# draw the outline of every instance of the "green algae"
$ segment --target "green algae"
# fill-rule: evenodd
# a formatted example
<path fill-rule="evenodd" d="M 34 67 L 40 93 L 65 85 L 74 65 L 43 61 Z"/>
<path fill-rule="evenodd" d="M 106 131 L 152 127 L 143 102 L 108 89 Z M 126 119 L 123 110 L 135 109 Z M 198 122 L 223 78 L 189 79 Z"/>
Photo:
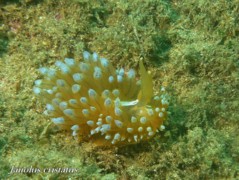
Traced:
<path fill-rule="evenodd" d="M 239 45 L 238 2 L 222 0 L 213 2 L 207 1 L 162 1 L 97 1 L 75 0 L 71 2 L 62 0 L 58 1 L 41 1 L 23 0 L 21 1 L 0 1 L 0 101 L 0 162 L 0 179 L 13 178 L 25 179 L 30 177 L 34 179 L 74 178 L 91 179 L 237 179 L 239 172 L 239 142 L 238 138 L 239 76 L 238 49 Z M 37 68 L 41 66 L 51 66 L 56 60 L 71 57 L 79 60 L 83 50 L 95 51 L 112 61 L 114 65 L 118 67 L 137 68 L 141 58 L 152 73 L 155 89 L 160 90 L 162 82 L 166 87 L 166 91 L 171 96 L 170 109 L 171 114 L 166 124 L 166 131 L 158 134 L 153 140 L 141 144 L 109 149 L 100 149 L 94 148 L 88 143 L 78 144 L 68 135 L 57 130 L 43 114 L 44 108 L 32 93 L 33 81 L 38 78 Z M 57 173 L 24 173 L 8 174 L 12 167 L 27 167 L 32 166 L 39 168 L 58 167 L 72 167 L 80 170 L 76 173 L 61 174 Z"/>

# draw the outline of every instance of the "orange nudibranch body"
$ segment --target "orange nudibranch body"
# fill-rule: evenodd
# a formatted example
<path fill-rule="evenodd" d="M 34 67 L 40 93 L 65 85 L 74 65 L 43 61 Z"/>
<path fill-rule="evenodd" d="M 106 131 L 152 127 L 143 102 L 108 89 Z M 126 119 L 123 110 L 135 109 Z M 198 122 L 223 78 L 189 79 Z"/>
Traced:
<path fill-rule="evenodd" d="M 66 58 L 64 62 L 58 61 L 55 63 L 57 69 L 43 67 L 39 69 L 40 73 L 45 77 L 35 81 L 35 85 L 33 89 L 34 93 L 44 100 L 46 104 L 46 113 L 55 124 L 66 130 L 71 131 L 74 137 L 80 137 L 84 140 L 88 140 L 100 146 L 115 145 L 121 145 L 137 143 L 147 140 L 153 137 L 158 130 L 164 128 L 163 123 L 167 117 L 168 100 L 164 94 L 159 96 L 153 94 L 153 83 L 151 75 L 144 68 L 142 61 L 140 61 L 140 80 L 136 80 L 136 72 L 131 68 L 127 73 L 123 68 L 116 70 L 108 60 L 100 57 L 95 53 L 91 54 L 86 51 L 83 54 L 83 61 L 77 63 L 74 59 Z"/>

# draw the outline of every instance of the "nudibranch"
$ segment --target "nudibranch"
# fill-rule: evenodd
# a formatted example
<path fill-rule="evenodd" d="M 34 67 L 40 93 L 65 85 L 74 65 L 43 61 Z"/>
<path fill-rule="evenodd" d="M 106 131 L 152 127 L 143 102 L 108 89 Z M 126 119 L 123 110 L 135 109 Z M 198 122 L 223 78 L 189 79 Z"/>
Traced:
<path fill-rule="evenodd" d="M 137 76 L 136 72 L 132 69 L 127 72 L 122 68 L 116 70 L 106 58 L 99 57 L 97 53 L 91 54 L 85 50 L 82 62 L 77 62 L 71 58 L 66 58 L 63 62 L 57 60 L 55 64 L 56 68 L 50 68 L 42 67 L 38 70 L 44 78 L 36 80 L 33 90 L 46 104 L 45 114 L 51 117 L 52 122 L 63 129 L 71 132 L 73 136 L 79 139 L 92 142 L 99 146 L 116 145 L 124 145 L 136 143 L 147 140 L 153 137 L 159 129 L 164 129 L 163 123 L 167 117 L 167 113 L 168 101 L 165 94 L 158 95 L 154 95 L 153 90 L 153 81 L 150 73 L 146 71 L 142 61 L 139 64 L 139 68 L 140 80 Z"/>

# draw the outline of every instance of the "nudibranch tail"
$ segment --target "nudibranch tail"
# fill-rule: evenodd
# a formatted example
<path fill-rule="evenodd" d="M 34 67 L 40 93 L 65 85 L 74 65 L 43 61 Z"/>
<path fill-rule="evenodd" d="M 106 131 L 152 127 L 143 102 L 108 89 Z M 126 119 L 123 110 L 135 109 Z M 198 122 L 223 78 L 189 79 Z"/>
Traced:
<path fill-rule="evenodd" d="M 56 68 L 49 68 L 43 67 L 38 70 L 43 75 L 43 79 L 36 80 L 33 90 L 46 104 L 46 109 L 45 114 L 51 117 L 52 122 L 63 129 L 71 131 L 73 136 L 83 140 L 90 141 L 98 145 L 123 145 L 141 142 L 152 138 L 160 128 L 164 127 L 163 124 L 167 117 L 167 112 L 168 102 L 165 95 L 153 95 L 153 83 L 151 75 L 145 69 L 141 60 L 139 73 L 141 76 L 140 81 L 137 80 L 135 71 L 131 69 L 127 72 L 122 68 L 116 70 L 106 58 L 99 57 L 97 53 L 90 54 L 87 50 L 83 54 L 83 61 L 77 62 L 73 59 L 67 58 L 63 61 L 55 61 Z"/>
<path fill-rule="evenodd" d="M 153 83 L 151 74 L 147 72 L 143 64 L 142 59 L 139 64 L 140 69 L 139 70 L 139 71 L 141 78 L 140 77 L 141 81 L 141 89 L 138 96 L 139 104 L 141 105 L 145 105 L 150 102 L 150 101 L 153 96 Z"/>

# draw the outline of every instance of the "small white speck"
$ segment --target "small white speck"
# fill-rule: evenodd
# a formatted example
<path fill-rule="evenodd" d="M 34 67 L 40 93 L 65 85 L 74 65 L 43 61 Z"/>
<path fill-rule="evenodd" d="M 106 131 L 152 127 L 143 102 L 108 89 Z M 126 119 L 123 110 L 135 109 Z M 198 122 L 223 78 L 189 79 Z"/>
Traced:
<path fill-rule="evenodd" d="M 87 109 L 83 109 L 82 112 L 84 116 L 88 116 L 89 114 L 89 110 Z"/>
<path fill-rule="evenodd" d="M 102 93 L 102 97 L 105 98 L 109 97 L 110 93 L 110 91 L 106 89 L 106 91 L 105 89 Z"/>
<path fill-rule="evenodd" d="M 77 100 L 75 99 L 70 99 L 69 102 L 69 104 L 74 106 L 75 105 L 77 104 Z"/>
<path fill-rule="evenodd" d="M 53 105 L 51 104 L 47 104 L 46 107 L 48 111 L 54 111 L 55 109 Z"/>
<path fill-rule="evenodd" d="M 95 90 L 91 89 L 89 89 L 88 92 L 89 97 L 93 98 L 97 98 L 96 97 L 97 94 Z"/>
<path fill-rule="evenodd" d="M 92 56 L 93 56 L 93 60 L 95 63 L 98 59 L 98 55 L 95 51 Z"/>
<path fill-rule="evenodd" d="M 136 123 L 137 122 L 137 118 L 133 116 L 131 118 L 131 123 Z"/>
<path fill-rule="evenodd" d="M 52 99 L 52 104 L 56 105 L 54 106 L 59 106 L 60 100 L 59 98 L 56 98 Z"/>
<path fill-rule="evenodd" d="M 82 97 L 81 96 L 80 101 L 82 104 L 87 104 L 88 101 L 86 97 Z"/>
<path fill-rule="evenodd" d="M 79 126 L 77 125 L 73 125 L 71 128 L 71 130 L 75 131 L 79 130 Z"/>
<path fill-rule="evenodd" d="M 48 68 L 44 67 L 40 67 L 42 68 L 39 68 L 39 72 L 43 75 L 46 75 L 48 71 Z"/>
<path fill-rule="evenodd" d="M 56 75 L 56 70 L 54 69 L 48 69 L 47 74 L 47 76 L 52 77 Z"/>
<path fill-rule="evenodd" d="M 62 110 L 66 109 L 68 105 L 67 102 L 63 101 L 59 103 L 59 106 L 61 110 Z"/>
<path fill-rule="evenodd" d="M 63 74 L 64 72 L 64 74 L 69 72 L 69 67 L 64 63 L 60 61 L 56 61 L 55 65 L 60 69 Z"/>
<path fill-rule="evenodd" d="M 141 117 L 140 120 L 141 123 L 144 124 L 148 121 L 147 120 L 146 117 Z"/>
<path fill-rule="evenodd" d="M 35 87 L 34 86 L 33 91 L 35 94 L 40 94 L 41 93 L 41 89 L 39 87 Z"/>
<path fill-rule="evenodd" d="M 161 125 L 160 128 L 161 131 L 165 130 L 165 126 L 163 125 Z"/>
<path fill-rule="evenodd" d="M 115 97 L 118 97 L 120 95 L 120 91 L 118 89 L 114 89 L 112 92 Z"/>
<path fill-rule="evenodd" d="M 102 73 L 101 68 L 97 67 L 96 68 L 95 66 L 94 71 L 93 77 L 96 79 L 98 79 L 102 77 Z"/>
<path fill-rule="evenodd" d="M 153 133 L 152 131 L 148 133 L 148 136 L 153 136 L 154 135 L 154 131 Z"/>
<path fill-rule="evenodd" d="M 57 83 L 58 86 L 63 87 L 67 84 L 66 83 L 63 79 L 57 79 L 56 83 Z"/>
<path fill-rule="evenodd" d="M 151 127 L 147 127 L 147 131 L 150 132 L 152 131 L 152 128 Z"/>
<path fill-rule="evenodd" d="M 155 96 L 154 99 L 155 100 L 157 101 L 161 99 L 160 98 L 159 96 Z"/>
<path fill-rule="evenodd" d="M 72 92 L 75 94 L 79 92 L 81 88 L 82 87 L 78 84 L 74 84 L 73 86 L 72 84 Z"/>
<path fill-rule="evenodd" d="M 77 131 L 73 131 L 72 134 L 72 136 L 75 136 L 73 137 L 77 136 Z"/>
<path fill-rule="evenodd" d="M 104 58 L 100 58 L 101 65 L 106 68 L 108 65 L 108 60 Z"/>
<path fill-rule="evenodd" d="M 120 84 L 123 80 L 123 76 L 119 75 L 117 75 L 117 80 Z"/>
<path fill-rule="evenodd" d="M 142 132 L 143 130 L 142 126 L 141 128 L 140 126 L 138 129 L 138 132 Z"/>
<path fill-rule="evenodd" d="M 106 135 L 105 138 L 106 140 L 110 140 L 111 138 L 111 136 L 110 135 Z"/>
<path fill-rule="evenodd" d="M 135 78 L 135 71 L 132 69 L 130 69 L 127 74 L 129 79 Z"/>
<path fill-rule="evenodd" d="M 83 54 L 84 61 L 85 59 L 86 61 L 89 60 L 90 54 L 88 51 L 84 51 Z"/>
<path fill-rule="evenodd" d="M 121 141 L 124 141 L 126 138 L 127 137 L 123 136 L 121 137 Z"/>
<path fill-rule="evenodd" d="M 122 112 L 122 110 L 120 108 L 116 107 L 115 107 L 115 115 L 117 116 L 121 116 Z"/>
<path fill-rule="evenodd" d="M 152 109 L 147 109 L 147 112 L 149 116 L 153 116 L 154 113 Z"/>
<path fill-rule="evenodd" d="M 110 130 L 111 126 L 108 124 L 103 124 L 101 127 L 100 131 L 103 133 L 105 133 Z"/>
<path fill-rule="evenodd" d="M 63 124 L 64 122 L 64 118 L 62 117 L 56 117 L 58 118 L 53 118 L 51 119 L 53 123 L 58 124 Z"/>
<path fill-rule="evenodd" d="M 121 76 L 124 76 L 124 69 L 122 67 L 119 71 L 119 75 Z"/>
<path fill-rule="evenodd" d="M 90 134 L 93 135 L 96 133 L 95 130 L 91 130 Z"/>
<path fill-rule="evenodd" d="M 83 77 L 83 75 L 79 73 L 76 73 L 72 75 L 73 80 L 78 83 L 82 81 Z"/>
<path fill-rule="evenodd" d="M 105 99 L 104 104 L 105 107 L 110 107 L 112 104 L 112 102 L 110 98 L 106 98 L 108 99 Z"/>
<path fill-rule="evenodd" d="M 96 112 L 96 108 L 94 106 L 90 106 L 90 110 L 94 112 L 95 110 Z"/>
<path fill-rule="evenodd" d="M 70 58 L 65 58 L 65 60 L 64 60 L 67 65 L 69 66 L 73 66 L 75 63 L 74 59 Z"/>
<path fill-rule="evenodd" d="M 110 116 L 106 116 L 106 118 L 105 118 L 107 123 L 111 123 L 112 119 L 112 117 Z"/>
<path fill-rule="evenodd" d="M 122 128 L 123 127 L 123 123 L 120 121 L 118 120 L 116 120 L 114 121 L 117 127 Z"/>
<path fill-rule="evenodd" d="M 36 86 L 40 86 L 42 82 L 42 79 L 39 79 L 34 82 Z"/>
<path fill-rule="evenodd" d="M 109 76 L 108 81 L 109 79 L 110 84 L 111 83 L 114 81 L 114 77 L 113 76 Z"/>
<path fill-rule="evenodd" d="M 133 131 L 133 128 L 127 128 L 127 132 L 130 133 L 134 132 Z"/>
<path fill-rule="evenodd" d="M 93 125 L 94 127 L 94 121 L 90 120 L 89 121 L 88 119 L 87 124 L 92 127 Z"/>
<path fill-rule="evenodd" d="M 74 115 L 74 111 L 71 109 L 67 109 L 63 110 L 63 113 L 68 116 L 73 116 Z"/>
<path fill-rule="evenodd" d="M 114 137 L 114 140 L 119 140 L 120 138 L 121 137 L 119 133 L 116 133 Z"/>
<path fill-rule="evenodd" d="M 48 89 L 45 91 L 49 94 L 53 94 L 53 90 L 52 89 Z"/>
<path fill-rule="evenodd" d="M 80 62 L 79 66 L 81 71 L 83 72 L 87 72 L 89 69 L 89 65 L 85 63 L 81 62 Z"/>
<path fill-rule="evenodd" d="M 102 122 L 98 122 L 96 123 L 98 126 L 102 125 Z"/>

